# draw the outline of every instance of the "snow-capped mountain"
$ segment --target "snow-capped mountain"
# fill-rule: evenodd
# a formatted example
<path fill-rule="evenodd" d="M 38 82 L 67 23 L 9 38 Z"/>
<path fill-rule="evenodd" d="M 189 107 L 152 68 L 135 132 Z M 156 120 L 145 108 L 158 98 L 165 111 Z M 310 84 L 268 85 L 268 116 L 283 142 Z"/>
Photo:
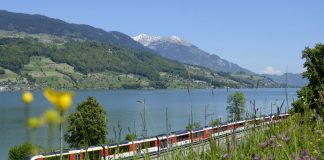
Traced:
<path fill-rule="evenodd" d="M 195 65 L 203 66 L 215 71 L 232 72 L 242 71 L 248 73 L 252 73 L 252 72 L 239 66 L 236 64 L 227 61 L 214 54 L 210 54 L 202 50 L 194 45 L 188 41 L 180 38 L 176 36 L 164 37 L 166 36 L 152 36 L 145 34 L 140 34 L 140 35 L 133 37 L 133 39 L 147 47 L 155 51 L 162 56 L 174 60 L 181 61 L 179 62 Z"/>
<path fill-rule="evenodd" d="M 167 42 L 176 44 L 180 45 L 189 46 L 193 45 L 191 43 L 176 36 L 165 37 L 161 36 L 152 36 L 145 34 L 140 34 L 140 35 L 133 37 L 133 39 L 139 42 L 144 45 L 144 46 L 149 47 L 155 43 L 167 43 Z"/>

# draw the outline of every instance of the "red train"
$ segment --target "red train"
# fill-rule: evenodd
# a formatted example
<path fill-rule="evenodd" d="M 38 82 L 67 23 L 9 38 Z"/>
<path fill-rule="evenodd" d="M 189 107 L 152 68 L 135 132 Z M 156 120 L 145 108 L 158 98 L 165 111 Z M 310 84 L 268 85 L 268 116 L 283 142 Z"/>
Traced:
<path fill-rule="evenodd" d="M 95 160 L 102 159 L 100 160 L 116 159 L 121 158 L 132 157 L 135 155 L 141 156 L 145 153 L 153 154 L 157 154 L 164 151 L 168 148 L 177 147 L 206 140 L 211 137 L 223 136 L 232 132 L 235 127 L 235 132 L 238 132 L 245 129 L 245 124 L 251 122 L 252 120 L 246 120 L 232 123 L 224 124 L 219 126 L 207 127 L 191 131 L 181 131 L 173 132 L 167 136 L 168 135 L 158 135 L 158 136 L 145 139 L 139 139 L 135 141 L 131 142 L 125 142 L 118 145 L 116 144 L 91 147 L 84 149 L 76 149 L 68 151 L 63 151 L 63 160 L 82 160 L 86 159 Z M 57 160 L 61 157 L 59 152 L 54 152 L 44 155 L 38 155 L 31 158 L 33 160 Z M 278 116 L 267 117 L 261 118 L 257 118 L 257 120 L 262 121 L 265 125 L 275 120 L 277 121 L 288 117 L 288 114 L 282 114 Z"/>

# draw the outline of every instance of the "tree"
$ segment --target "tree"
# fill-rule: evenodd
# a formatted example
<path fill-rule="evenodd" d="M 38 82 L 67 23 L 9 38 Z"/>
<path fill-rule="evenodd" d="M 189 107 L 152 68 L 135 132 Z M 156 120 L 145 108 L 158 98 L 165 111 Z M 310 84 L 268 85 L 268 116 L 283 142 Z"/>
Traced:
<path fill-rule="evenodd" d="M 316 44 L 315 48 L 311 48 L 307 47 L 303 50 L 302 54 L 302 58 L 306 60 L 304 64 L 304 68 L 307 70 L 303 73 L 303 78 L 307 78 L 309 80 L 309 84 L 301 89 L 297 94 L 298 94 L 299 99 L 292 104 L 294 108 L 293 108 L 295 113 L 299 113 L 304 114 L 304 112 L 309 111 L 315 111 L 315 113 L 321 117 L 324 117 L 324 109 L 323 111 L 324 103 L 324 48 L 324 44 Z"/>
<path fill-rule="evenodd" d="M 87 100 L 78 105 L 76 111 L 68 116 L 68 123 L 67 132 L 64 137 L 67 143 L 69 143 L 70 147 L 74 147 L 91 146 L 99 145 L 105 143 L 106 135 L 108 130 L 107 121 L 107 114 L 103 108 L 94 98 L 90 96 Z"/>
<path fill-rule="evenodd" d="M 229 95 L 227 99 L 227 101 L 228 105 L 226 109 L 229 114 L 228 119 L 234 121 L 232 120 L 238 121 L 242 120 L 245 113 L 245 102 L 246 102 L 244 94 L 241 92 L 236 92 L 234 93 Z M 234 115 L 234 120 L 233 117 L 233 113 Z"/>

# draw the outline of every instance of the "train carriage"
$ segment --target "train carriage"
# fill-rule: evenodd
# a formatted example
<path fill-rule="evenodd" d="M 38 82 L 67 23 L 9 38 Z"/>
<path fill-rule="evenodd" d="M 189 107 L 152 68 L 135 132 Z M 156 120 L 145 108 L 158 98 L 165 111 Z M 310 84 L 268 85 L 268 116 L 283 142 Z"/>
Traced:
<path fill-rule="evenodd" d="M 134 144 L 131 142 L 125 141 L 127 142 L 123 142 L 118 145 L 117 144 L 113 144 L 108 146 L 108 150 L 105 150 L 106 155 L 105 158 L 112 159 L 122 158 L 129 157 L 133 156 L 134 152 L 133 147 Z"/>
<path fill-rule="evenodd" d="M 175 142 L 172 144 L 175 146 L 179 146 L 187 144 L 191 142 L 190 136 L 190 132 L 188 131 L 176 131 L 178 132 L 174 132 Z"/>
<path fill-rule="evenodd" d="M 206 127 L 208 128 L 203 128 L 191 131 L 190 137 L 192 142 L 196 142 L 202 140 L 208 139 L 210 137 L 211 133 L 212 127 Z"/>
<path fill-rule="evenodd" d="M 176 135 L 172 133 L 168 135 L 167 134 L 163 134 L 159 135 L 156 137 L 158 141 L 158 150 L 163 150 L 167 148 L 168 147 L 172 147 L 173 143 L 171 143 L 176 141 L 175 138 Z"/>
<path fill-rule="evenodd" d="M 93 147 L 89 147 L 88 149 L 77 149 L 63 152 L 63 160 L 83 160 L 87 159 L 94 160 L 100 159 L 101 160 L 115 159 L 131 157 L 135 155 L 139 155 L 140 156 L 146 153 L 154 153 L 158 152 L 167 148 L 167 138 L 169 142 L 169 147 L 183 146 L 189 143 L 194 142 L 202 141 L 207 139 L 211 136 L 216 137 L 219 135 L 221 137 L 227 134 L 231 134 L 234 128 L 236 131 L 244 130 L 248 123 L 256 123 L 253 121 L 264 122 L 259 125 L 268 124 L 274 121 L 280 121 L 288 117 L 288 114 L 281 114 L 277 116 L 260 117 L 255 119 L 243 121 L 239 121 L 234 123 L 223 123 L 219 126 L 210 127 L 202 128 L 196 130 L 190 131 L 181 131 L 173 132 L 169 135 L 160 135 L 155 137 L 151 137 L 146 139 L 139 139 L 135 141 L 131 142 L 123 142 L 119 144 L 106 145 Z M 35 156 L 30 159 L 34 160 L 56 160 L 60 159 L 60 153 L 58 152 L 49 153 Z"/>

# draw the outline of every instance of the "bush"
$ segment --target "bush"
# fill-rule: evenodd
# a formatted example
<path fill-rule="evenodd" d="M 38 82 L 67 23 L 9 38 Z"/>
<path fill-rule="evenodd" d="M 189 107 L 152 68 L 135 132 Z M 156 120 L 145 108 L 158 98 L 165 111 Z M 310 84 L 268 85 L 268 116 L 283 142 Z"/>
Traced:
<path fill-rule="evenodd" d="M 30 158 L 32 154 L 32 151 L 33 147 L 31 143 L 23 143 L 25 144 L 21 144 L 11 147 L 13 148 L 10 148 L 8 155 L 9 156 L 9 160 L 24 160 Z"/>

